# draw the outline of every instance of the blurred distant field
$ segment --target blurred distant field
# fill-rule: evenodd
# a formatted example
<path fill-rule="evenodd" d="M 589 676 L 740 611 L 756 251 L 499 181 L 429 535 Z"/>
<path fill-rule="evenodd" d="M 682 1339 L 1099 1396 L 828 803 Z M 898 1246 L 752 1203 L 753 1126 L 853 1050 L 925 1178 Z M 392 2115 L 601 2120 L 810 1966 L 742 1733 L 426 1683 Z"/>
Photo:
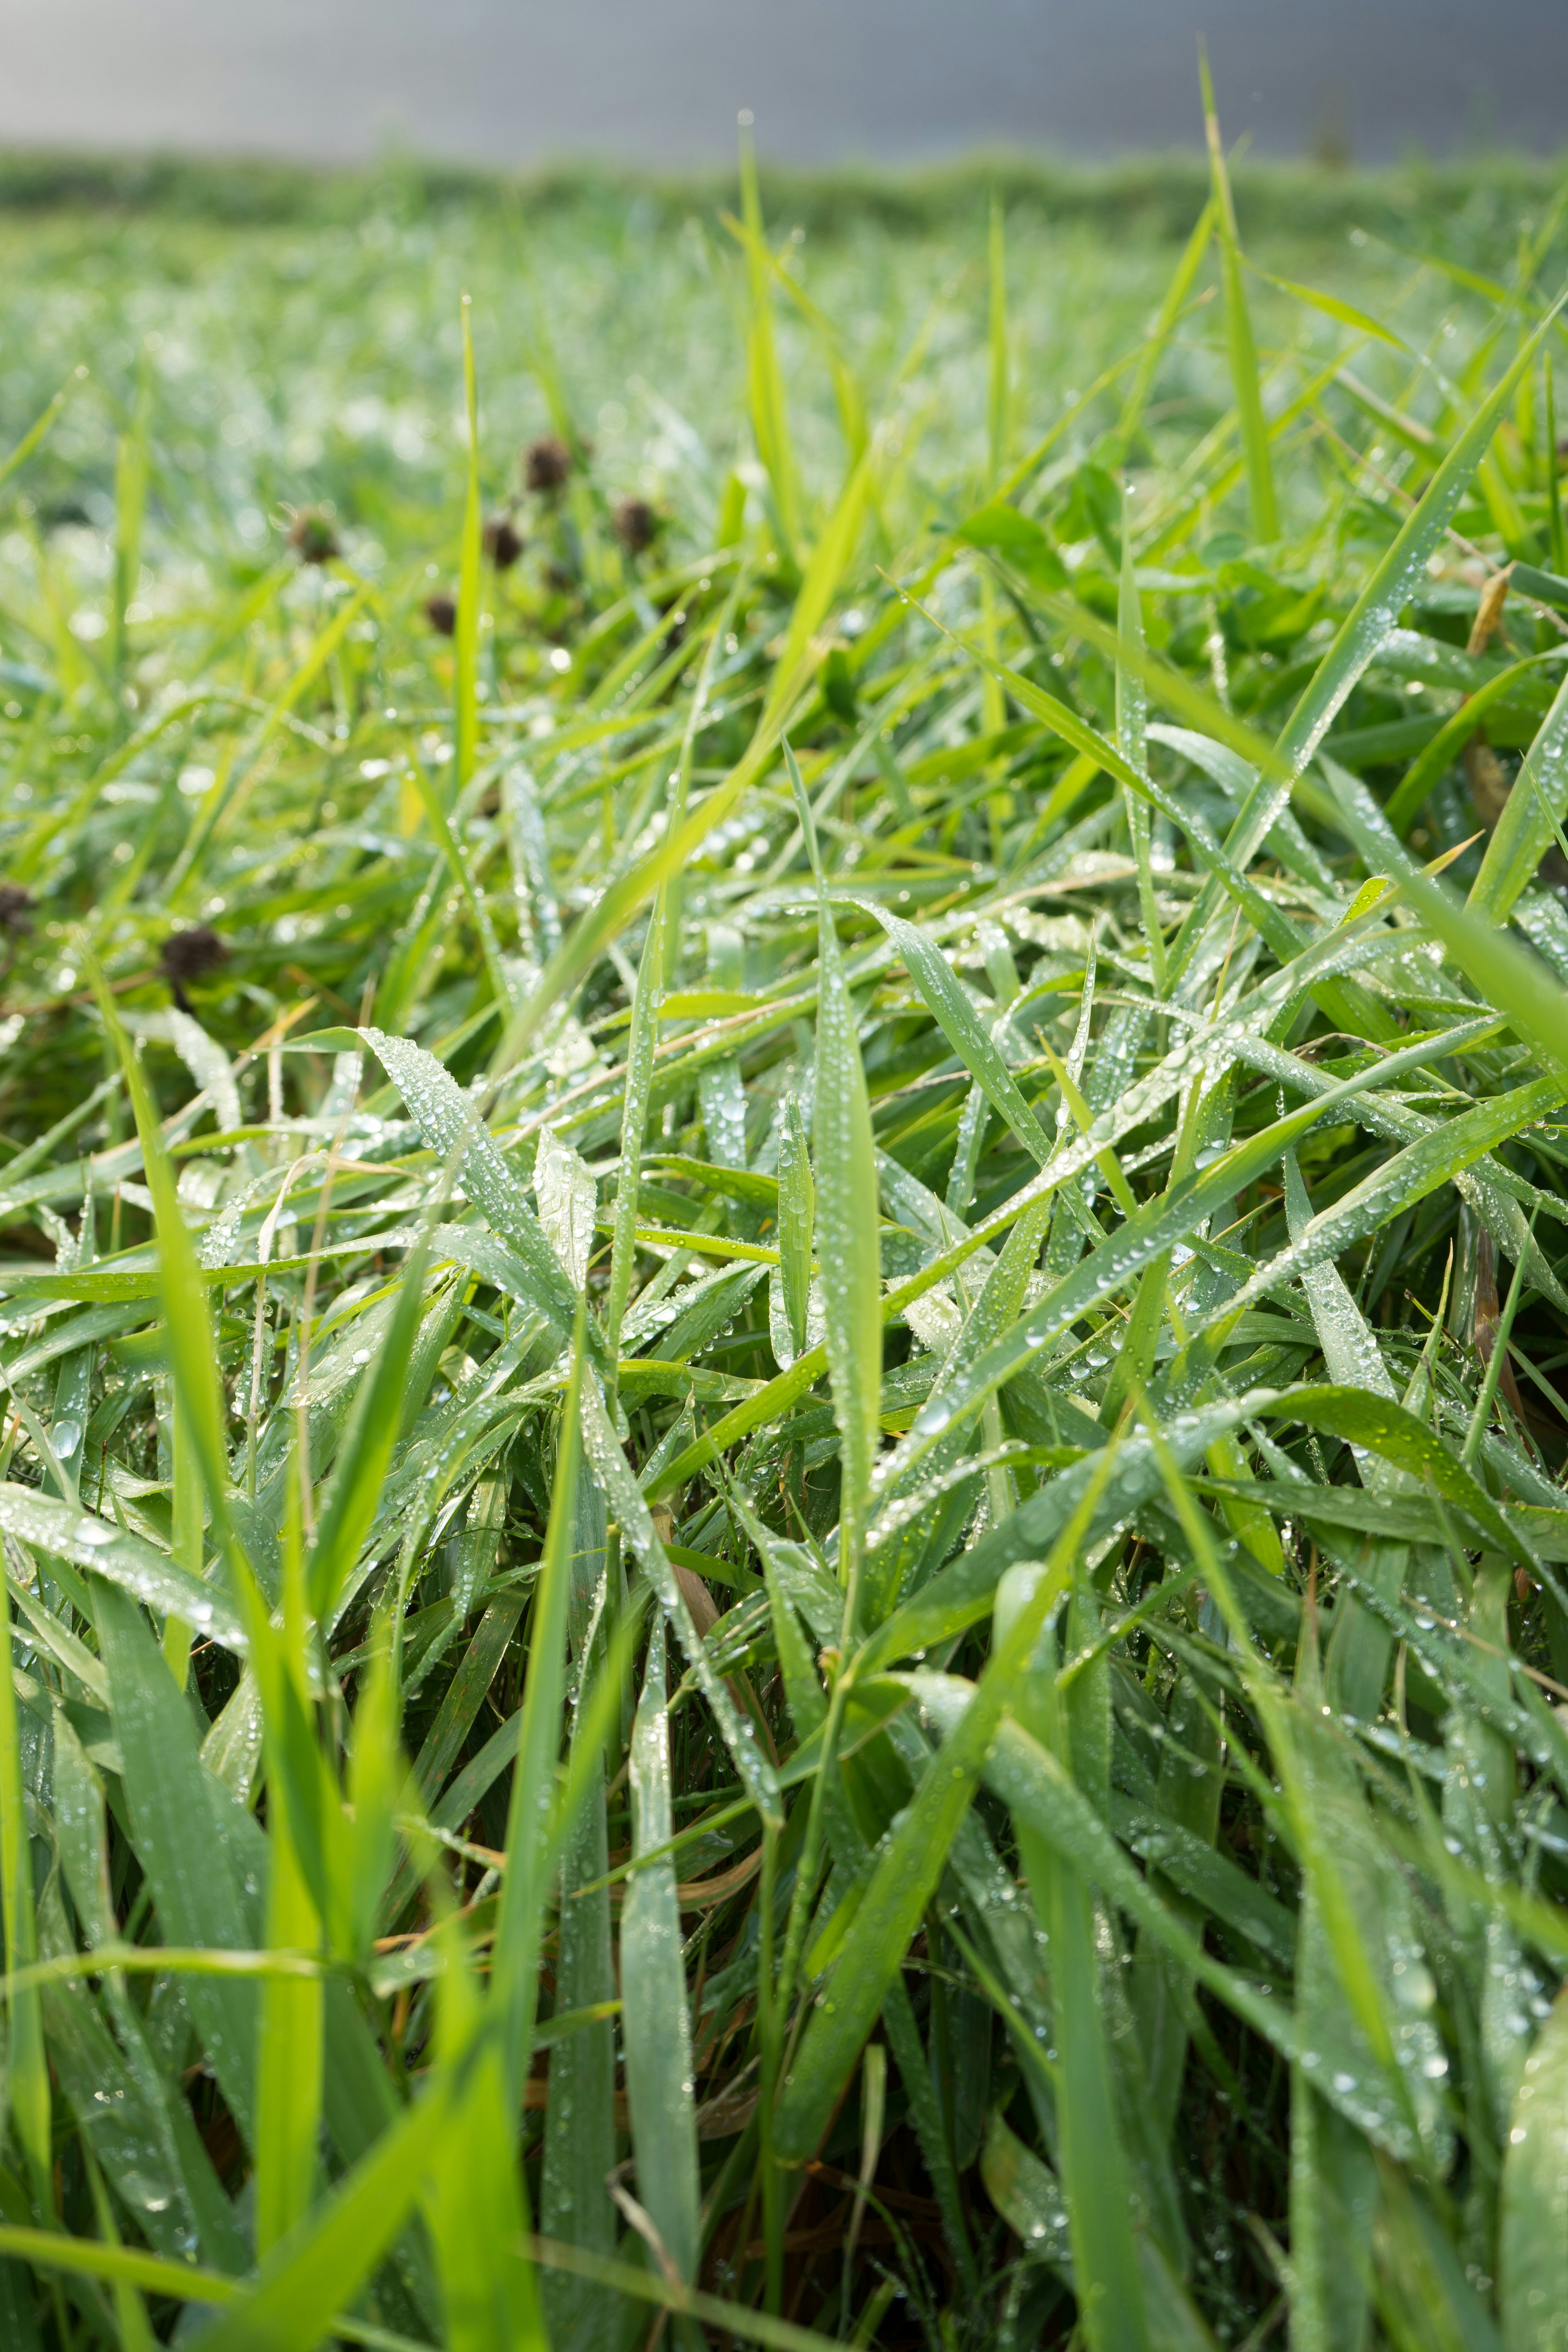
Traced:
<path fill-rule="evenodd" d="M 244 564 L 266 548 L 279 505 L 331 500 L 346 524 L 387 549 L 454 524 L 465 437 L 458 428 L 458 292 L 472 294 L 484 453 L 498 492 L 519 442 L 551 421 L 540 370 L 554 367 L 577 427 L 593 438 L 604 488 L 668 498 L 682 530 L 701 541 L 730 462 L 751 456 L 744 408 L 744 328 L 722 177 L 679 182 L 559 176 L 514 184 L 439 171 L 317 176 L 283 169 L 0 158 L 0 440 L 11 445 L 75 366 L 91 373 L 29 468 L 28 506 L 44 523 L 106 525 L 111 514 L 115 438 L 133 401 L 139 352 L 153 380 L 153 486 L 142 554 L 170 593 L 168 558 Z M 775 178 L 763 192 L 794 277 L 833 325 L 870 399 L 893 394 L 905 417 L 906 461 L 929 481 L 950 481 L 959 452 L 978 447 L 985 421 L 985 225 L 994 189 L 1005 202 L 1017 426 L 1022 438 L 1142 334 L 1207 193 L 1201 165 L 1177 159 L 1065 173 L 1006 162 L 917 176 Z M 1547 163 L 1506 159 L 1436 170 L 1352 174 L 1274 164 L 1238 176 L 1241 226 L 1254 261 L 1344 294 L 1417 343 L 1451 313 L 1461 330 L 1489 306 L 1459 279 L 1412 263 L 1425 254 L 1481 276 L 1506 268 L 1524 223 L 1549 224 L 1563 174 Z M 1212 296 L 1183 322 L 1150 426 L 1184 446 L 1229 405 L 1223 341 Z M 803 471 L 820 484 L 837 463 L 832 391 L 804 316 L 784 304 L 778 330 Z M 1265 363 L 1289 341 L 1331 345 L 1332 330 L 1253 280 Z"/>

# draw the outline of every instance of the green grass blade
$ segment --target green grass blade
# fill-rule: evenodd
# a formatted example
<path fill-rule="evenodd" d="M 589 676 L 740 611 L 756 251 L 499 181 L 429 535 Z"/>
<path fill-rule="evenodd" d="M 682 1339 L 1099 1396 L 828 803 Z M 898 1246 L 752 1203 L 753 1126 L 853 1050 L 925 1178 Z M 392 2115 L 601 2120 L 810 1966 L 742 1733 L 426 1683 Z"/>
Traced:
<path fill-rule="evenodd" d="M 454 721 L 456 792 L 460 794 L 473 775 L 479 750 L 479 655 L 481 623 L 481 551 L 482 523 L 479 471 L 478 394 L 472 336 L 471 299 L 465 290 L 460 301 L 465 409 L 467 427 L 465 488 L 454 643 L 455 659 Z"/>
<path fill-rule="evenodd" d="M 1568 2306 L 1568 2237 L 1563 2229 L 1564 2118 L 1568 2116 L 1568 2012 L 1558 2000 L 1525 2064 L 1504 2158 L 1500 2204 L 1500 2252 L 1502 2338 L 1506 2352 L 1552 2352 L 1561 2342 Z"/>
<path fill-rule="evenodd" d="M 747 369 L 750 418 L 753 441 L 772 489 L 773 519 L 782 558 L 795 560 L 800 534 L 799 495 L 784 386 L 773 331 L 772 275 L 763 246 L 763 225 L 750 115 L 743 116 L 738 135 L 742 215 L 747 232 L 746 264 L 748 299 Z"/>
<path fill-rule="evenodd" d="M 1257 543 L 1265 544 L 1279 538 L 1279 525 L 1268 428 L 1261 404 L 1258 362 L 1243 275 L 1234 203 L 1222 145 L 1206 54 L 1200 50 L 1200 73 L 1213 190 L 1214 221 L 1219 249 L 1229 363 L 1247 477 L 1252 535 Z"/>
<path fill-rule="evenodd" d="M 1006 458 L 1011 385 L 1008 334 L 1005 211 L 999 194 L 994 191 L 990 204 L 988 253 L 989 277 L 989 369 L 987 411 L 988 447 L 987 487 L 994 488 L 1002 478 Z"/>
<path fill-rule="evenodd" d="M 785 1316 L 794 1356 L 804 1354 L 807 1345 L 811 1280 L 816 1233 L 816 1188 L 799 1100 L 793 1093 L 786 1097 L 781 1115 L 778 1161 L 778 1206 L 777 1225 L 780 1256 L 779 1276 Z"/>
<path fill-rule="evenodd" d="M 1523 890 L 1531 885 L 1568 806 L 1568 683 L 1565 679 L 1530 747 L 1489 845 L 1466 906 L 1481 919 L 1497 924 L 1506 920 Z"/>
<path fill-rule="evenodd" d="M 879 1270 L 879 1219 L 876 1153 L 854 1005 L 818 858 L 811 813 L 794 756 L 786 745 L 786 759 L 818 884 L 818 998 L 814 1097 L 814 1159 L 816 1246 L 820 1264 L 826 1342 L 836 1422 L 842 1445 L 838 1575 L 845 1592 L 845 1634 L 852 1639 L 858 1621 L 864 1528 L 879 1440 L 882 1335 Z"/>
<path fill-rule="evenodd" d="M 627 1072 L 621 1126 L 621 1159 L 616 1204 L 613 1254 L 604 1311 L 606 1348 L 612 1362 L 618 1361 L 621 1328 L 634 1276 L 639 1166 L 643 1150 L 664 980 L 665 903 L 663 893 L 656 898 L 638 969 L 627 1050 Z"/>
<path fill-rule="evenodd" d="M 963 1724 L 929 1765 L 894 1834 L 880 1855 L 820 2001 L 811 2014 L 794 2063 L 785 2077 L 775 2130 L 775 2145 L 782 2160 L 800 2162 L 811 2157 L 942 1870 L 984 1765 L 990 1742 L 1028 1665 L 1039 1631 L 1066 1585 L 1075 1549 L 1115 1461 L 1115 1449 L 1110 1446 L 1052 1555 L 1052 1567 L 993 1654 Z"/>
<path fill-rule="evenodd" d="M 193 1720 L 134 1602 L 110 1586 L 97 1595 L 97 1626 L 122 1765 L 126 1804 L 165 1943 L 247 1951 L 260 1942 L 255 1897 L 243 1891 L 251 1876 L 260 1833 L 200 1760 Z M 193 1976 L 184 1996 L 232 2116 L 247 2142 L 255 2131 L 257 2000 L 255 1988 L 242 1980 Z"/>
<path fill-rule="evenodd" d="M 314 2200 L 321 2106 L 323 1989 L 317 1979 L 277 1976 L 264 1979 L 258 2027 L 256 2179 L 256 2246 L 261 2260 L 305 2217 Z M 279 1788 L 270 1787 L 267 1938 L 268 1946 L 286 1950 L 310 1950 L 320 1940 L 321 1922 L 289 1836 L 288 1808 Z"/>
<path fill-rule="evenodd" d="M 671 1834 L 669 1739 L 665 1682 L 665 1637 L 662 1621 L 656 1621 L 650 1635 L 643 1690 L 633 1731 L 631 1756 L 634 1865 L 622 1919 L 620 1945 L 627 2094 L 639 2199 L 680 2279 L 693 2281 L 698 2259 L 700 2197 L 689 2019 L 681 1956 L 674 1863 L 668 1858 L 637 1863 L 637 1857 L 666 1845 Z"/>
<path fill-rule="evenodd" d="M 520 2095 L 531 2040 L 536 1997 L 535 1967 L 546 1892 L 545 1866 L 555 1798 L 555 1773 L 561 1748 L 573 1538 L 574 1530 L 586 1307 L 579 1307 L 569 1382 L 563 1404 L 556 1481 L 530 1643 L 531 1658 L 508 1818 L 508 1865 L 501 1903 L 498 1963 L 493 1971 L 491 1997 L 499 2013 L 512 2107 Z"/>
<path fill-rule="evenodd" d="M 393 1319 L 384 1345 L 363 1374 L 335 1463 L 332 1481 L 317 1523 L 307 1571 L 310 1608 L 318 1622 L 327 1623 L 374 1523 L 404 1414 L 405 1384 L 421 1323 L 425 1272 L 429 1252 L 428 1225 L 404 1263 Z"/>
<path fill-rule="evenodd" d="M 116 530 L 108 648 L 110 671 L 118 689 L 126 661 L 126 635 L 128 610 L 136 597 L 141 571 L 141 553 L 149 484 L 152 386 L 150 354 L 144 346 L 138 373 L 137 394 L 132 417 L 117 446 L 115 477 Z"/>
<path fill-rule="evenodd" d="M 877 918 L 903 961 L 910 977 L 949 1043 L 991 1105 L 1041 1167 L 1051 1156 L 1052 1143 L 942 954 L 922 930 L 874 901 L 865 908 Z"/>
<path fill-rule="evenodd" d="M 425 2098 L 410 2105 L 326 2200 L 261 2265 L 254 2290 L 233 2302 L 200 2338 L 208 2352 L 310 2352 L 331 2333 L 333 2316 L 342 2304 L 352 2302 L 398 2231 L 416 2193 L 424 2166 L 438 2158 L 447 2121 L 446 2085 L 438 2085 Z"/>
<path fill-rule="evenodd" d="M 605 2184 L 616 2162 L 615 2092 L 616 2056 L 615 2024 L 609 2018 L 570 2035 L 552 2049 L 540 2207 L 542 2234 L 601 2255 L 614 2255 L 618 2220 Z M 605 1796 L 601 1773 L 563 1853 L 555 1997 L 558 2011 L 611 2002 L 617 1997 L 611 1927 Z M 614 2304 L 602 2285 L 549 2269 L 541 2278 L 541 2292 L 552 2342 L 561 2347 L 593 2345 L 613 2321 Z"/>
<path fill-rule="evenodd" d="M 19 1743 L 9 1593 L 3 1601 L 6 1652 L 0 1670 L 0 1893 L 7 1969 L 25 1968 L 37 1959 L 37 1916 Z M 5 2003 L 7 2099 L 26 2159 L 37 2183 L 47 2181 L 51 2144 L 51 2100 L 39 2000 L 37 1990 L 9 1991 Z"/>
<path fill-rule="evenodd" d="M 1124 488 L 1122 504 L 1121 558 L 1118 609 L 1118 656 L 1115 685 L 1117 748 L 1129 766 L 1142 772 L 1146 768 L 1147 696 L 1143 679 L 1143 625 L 1132 555 L 1129 492 Z M 1164 939 L 1155 898 L 1152 862 L 1151 818 L 1147 801 L 1141 795 L 1123 793 L 1127 824 L 1138 866 L 1139 892 L 1154 994 L 1163 996 L 1166 983 Z"/>

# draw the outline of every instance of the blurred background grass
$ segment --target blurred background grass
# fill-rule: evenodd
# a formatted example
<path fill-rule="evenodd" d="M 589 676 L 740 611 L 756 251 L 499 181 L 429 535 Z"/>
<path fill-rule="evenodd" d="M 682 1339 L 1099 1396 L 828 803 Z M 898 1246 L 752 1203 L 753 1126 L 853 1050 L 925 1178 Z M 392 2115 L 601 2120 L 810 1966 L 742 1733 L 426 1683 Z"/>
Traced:
<path fill-rule="evenodd" d="M 553 371 L 608 491 L 658 499 L 700 534 L 729 464 L 745 457 L 743 332 L 721 215 L 735 192 L 721 172 L 667 176 L 585 168 L 515 177 L 408 163 L 333 173 L 272 163 L 0 156 L 0 435 L 14 442 L 79 363 L 89 372 L 30 467 L 20 511 L 74 574 L 108 561 L 116 446 L 146 366 L 156 383 L 146 561 L 163 595 L 203 593 L 204 566 L 232 575 L 265 559 L 285 509 L 324 502 L 374 551 L 447 535 L 461 468 L 458 293 L 472 293 L 489 488 L 504 496 L 514 450 L 552 421 L 543 379 Z M 772 172 L 763 191 L 792 273 L 838 329 L 856 373 L 880 397 L 919 341 L 918 385 L 905 401 L 910 464 L 942 481 L 984 440 L 985 249 L 992 192 L 1005 210 L 1020 429 L 1026 433 L 1142 335 L 1207 191 L 1202 164 L 1180 155 L 1071 166 L 1016 157 L 904 173 Z M 1261 162 L 1237 173 L 1242 231 L 1257 260 L 1389 315 L 1417 346 L 1445 312 L 1488 308 L 1451 273 L 1503 268 L 1523 220 L 1541 226 L 1562 178 L 1550 161 L 1496 155 L 1379 171 L 1331 171 L 1312 163 Z M 778 325 L 805 469 L 819 480 L 837 463 L 831 389 L 804 320 L 787 305 Z M 1212 320 L 1194 319 L 1157 418 L 1186 438 L 1222 414 L 1230 395 Z M 1256 285 L 1264 358 L 1323 327 Z"/>

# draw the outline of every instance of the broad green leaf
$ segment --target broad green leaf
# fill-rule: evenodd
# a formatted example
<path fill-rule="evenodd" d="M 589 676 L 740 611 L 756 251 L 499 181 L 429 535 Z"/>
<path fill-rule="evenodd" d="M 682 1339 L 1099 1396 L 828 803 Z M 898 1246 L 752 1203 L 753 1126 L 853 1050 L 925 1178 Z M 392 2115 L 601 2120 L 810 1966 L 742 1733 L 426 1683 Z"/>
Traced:
<path fill-rule="evenodd" d="M 1060 589 L 1068 584 L 1066 566 L 1039 523 L 1003 499 L 995 499 L 974 511 L 960 526 L 956 536 L 973 547 L 995 554 L 1048 589 Z"/>

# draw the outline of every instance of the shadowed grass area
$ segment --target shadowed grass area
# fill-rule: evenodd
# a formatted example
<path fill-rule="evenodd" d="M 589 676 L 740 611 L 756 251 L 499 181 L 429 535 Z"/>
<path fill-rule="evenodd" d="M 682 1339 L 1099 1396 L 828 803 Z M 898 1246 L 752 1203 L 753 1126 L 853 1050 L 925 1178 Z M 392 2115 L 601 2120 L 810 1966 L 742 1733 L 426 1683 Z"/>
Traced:
<path fill-rule="evenodd" d="M 1568 584 L 1554 400 L 1563 205 L 1545 172 L 1229 185 L 1216 127 L 1209 166 L 868 196 L 784 192 L 540 191 L 9 167 L 2 176 L 0 917 L 0 1510 L 12 1671 L 0 1679 L 0 2343 L 34 2347 L 811 2346 L 1561 2352 L 1568 1951 Z"/>

